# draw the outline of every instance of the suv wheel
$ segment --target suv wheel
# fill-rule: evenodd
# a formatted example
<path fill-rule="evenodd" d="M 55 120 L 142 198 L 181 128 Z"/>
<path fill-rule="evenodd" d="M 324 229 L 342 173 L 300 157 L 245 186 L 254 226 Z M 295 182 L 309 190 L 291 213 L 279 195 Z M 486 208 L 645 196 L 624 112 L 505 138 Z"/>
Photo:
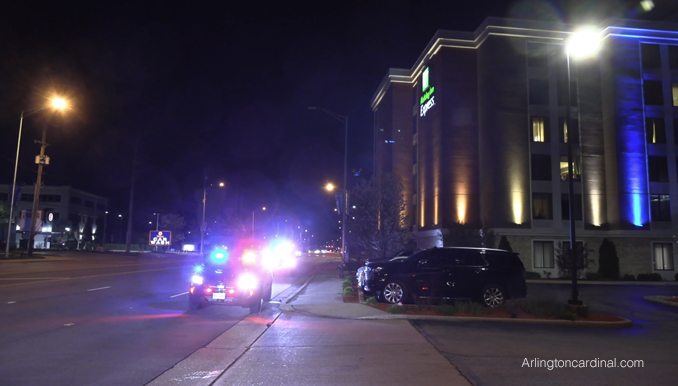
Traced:
<path fill-rule="evenodd" d="M 393 304 L 396 304 L 405 300 L 406 292 L 405 288 L 400 282 L 394 281 L 387 283 L 384 287 L 382 292 L 382 296 L 385 302 Z"/>
<path fill-rule="evenodd" d="M 499 286 L 491 285 L 485 287 L 482 291 L 481 296 L 481 300 L 484 306 L 492 308 L 498 307 L 504 303 L 505 297 L 504 291 Z"/>
<path fill-rule="evenodd" d="M 260 312 L 263 306 L 263 298 L 260 296 L 256 302 L 251 306 L 250 307 L 250 313 L 255 314 Z"/>
<path fill-rule="evenodd" d="M 202 308 L 202 305 L 199 303 L 197 303 L 189 299 L 189 310 L 194 311 L 196 311 Z"/>

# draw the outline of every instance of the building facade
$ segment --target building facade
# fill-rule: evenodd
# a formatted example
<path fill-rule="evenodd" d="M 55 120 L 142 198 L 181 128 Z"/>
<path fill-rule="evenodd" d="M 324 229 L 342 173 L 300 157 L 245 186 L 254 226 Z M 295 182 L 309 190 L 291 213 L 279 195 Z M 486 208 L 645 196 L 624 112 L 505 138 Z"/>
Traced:
<path fill-rule="evenodd" d="M 441 244 L 441 234 L 457 223 L 471 224 L 507 237 L 513 250 L 519 253 L 527 269 L 548 276 L 558 276 L 555 261 L 559 241 L 569 243 L 570 211 L 569 178 L 574 186 L 573 211 L 577 242 L 584 242 L 592 260 L 588 272 L 598 271 L 598 250 L 605 237 L 616 245 L 621 274 L 659 273 L 664 279 L 673 280 L 676 272 L 676 233 L 678 226 L 678 25 L 610 19 L 600 26 L 600 49 L 594 57 L 568 61 L 564 43 L 577 27 L 562 24 L 489 18 L 474 32 L 438 31 L 411 69 L 390 69 L 373 98 L 375 151 L 374 171 L 398 174 L 404 183 L 408 214 L 420 248 Z M 568 167 L 568 140 L 573 148 L 572 177 Z M 571 131 L 567 125 L 568 108 L 571 116 Z"/>
<path fill-rule="evenodd" d="M 61 243 L 71 239 L 81 243 L 103 241 L 105 230 L 105 223 L 108 204 L 108 199 L 67 186 L 43 186 L 40 190 L 40 197 L 38 209 L 41 217 L 36 229 L 34 240 L 34 249 L 46 249 L 59 247 L 54 243 Z M 35 190 L 35 186 L 23 186 L 15 192 L 15 205 L 11 223 L 14 230 L 10 236 L 10 248 L 17 248 L 28 240 L 31 223 L 31 215 Z M 5 202 L 9 205 L 11 198 L 11 191 L 8 185 L 0 185 L 0 202 Z M 7 236 L 7 229 L 4 228 L 3 234 L 0 238 L 4 240 Z"/>

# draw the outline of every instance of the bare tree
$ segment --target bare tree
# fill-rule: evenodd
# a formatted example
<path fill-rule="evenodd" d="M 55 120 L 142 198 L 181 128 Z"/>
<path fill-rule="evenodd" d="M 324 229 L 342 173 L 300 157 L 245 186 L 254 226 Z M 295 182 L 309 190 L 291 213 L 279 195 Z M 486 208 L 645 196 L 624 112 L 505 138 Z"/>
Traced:
<path fill-rule="evenodd" d="M 357 244 L 372 252 L 374 256 L 385 257 L 403 248 L 411 238 L 412 234 L 406 226 L 404 188 L 400 180 L 392 174 L 384 173 L 372 177 L 367 180 L 361 180 L 349 194 L 350 207 L 349 216 L 349 229 Z"/>

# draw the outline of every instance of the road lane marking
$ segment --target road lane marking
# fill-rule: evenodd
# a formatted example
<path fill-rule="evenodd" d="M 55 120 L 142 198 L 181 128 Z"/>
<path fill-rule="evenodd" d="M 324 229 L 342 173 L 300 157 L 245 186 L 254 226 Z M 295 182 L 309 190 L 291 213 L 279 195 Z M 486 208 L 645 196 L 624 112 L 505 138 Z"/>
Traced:
<path fill-rule="evenodd" d="M 183 292 L 185 293 L 181 293 L 176 295 L 170 296 L 170 298 L 173 298 L 181 296 L 188 294 L 188 292 Z"/>
<path fill-rule="evenodd" d="M 150 272 L 154 272 L 166 270 L 179 269 L 183 267 L 170 267 L 168 268 L 154 269 L 137 271 L 121 272 L 102 274 L 75 277 L 57 278 L 53 278 L 53 280 L 58 281 L 84 279 L 99 277 L 114 276 L 119 275 L 134 274 Z M 0 288 L 11 287 L 26 285 L 35 284 L 39 282 L 25 282 L 23 283 L 6 284 L 0 285 Z"/>
<path fill-rule="evenodd" d="M 111 288 L 111 286 L 108 286 L 106 287 L 102 287 L 90 289 L 86 290 L 89 291 L 87 292 L 100 290 L 107 289 Z"/>
<path fill-rule="evenodd" d="M 15 301 L 8 301 L 7 304 L 14 304 L 17 302 Z"/>
<path fill-rule="evenodd" d="M 71 279 L 68 277 L 29 277 L 25 278 L 0 278 L 0 281 L 5 281 L 24 280 L 54 280 Z"/>

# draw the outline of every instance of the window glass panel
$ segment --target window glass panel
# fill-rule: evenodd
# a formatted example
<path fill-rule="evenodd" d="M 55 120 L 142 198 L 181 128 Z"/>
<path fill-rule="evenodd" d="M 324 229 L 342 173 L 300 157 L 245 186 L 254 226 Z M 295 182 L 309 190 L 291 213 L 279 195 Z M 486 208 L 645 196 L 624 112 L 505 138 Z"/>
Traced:
<path fill-rule="evenodd" d="M 553 219 L 552 210 L 552 197 L 551 193 L 533 193 L 533 219 Z"/>
<path fill-rule="evenodd" d="M 568 161 L 568 156 L 560 156 L 560 179 L 563 181 L 567 181 L 569 176 Z M 573 167 L 572 165 L 573 171 L 574 181 L 580 180 L 581 174 L 581 163 L 579 157 L 573 157 Z"/>
<path fill-rule="evenodd" d="M 548 118 L 544 117 L 534 116 L 531 117 L 532 123 L 532 136 L 533 142 L 548 142 Z"/>
<path fill-rule="evenodd" d="M 574 194 L 574 218 L 577 222 L 582 220 L 582 199 L 580 194 Z M 563 194 L 561 197 L 561 216 L 563 220 L 570 220 L 569 211 L 569 194 Z"/>
<path fill-rule="evenodd" d="M 678 46 L 669 45 L 668 47 L 669 59 L 669 65 L 670 69 L 678 69 Z"/>
<path fill-rule="evenodd" d="M 672 83 L 672 94 L 673 106 L 678 106 L 678 83 Z"/>
<path fill-rule="evenodd" d="M 534 241 L 534 268 L 555 268 L 554 259 L 554 245 L 552 241 Z"/>
<path fill-rule="evenodd" d="M 673 247 L 671 243 L 655 243 L 653 248 L 654 260 L 654 270 L 674 270 Z"/>
<path fill-rule="evenodd" d="M 645 105 L 663 105 L 662 85 L 661 81 L 648 80 L 644 80 L 643 83 L 644 97 Z"/>
<path fill-rule="evenodd" d="M 648 156 L 648 169 L 650 182 L 669 182 L 668 173 L 667 157 L 661 156 Z"/>
<path fill-rule="evenodd" d="M 648 143 L 657 144 L 666 144 L 666 133 L 665 128 L 664 119 L 658 118 L 646 118 L 646 134 Z"/>
<path fill-rule="evenodd" d="M 531 154 L 532 172 L 532 180 L 543 180 L 550 181 L 552 177 L 551 176 L 551 155 Z"/>
<path fill-rule="evenodd" d="M 670 202 L 669 195 L 650 195 L 650 201 L 651 217 L 653 221 L 671 221 Z"/>
<path fill-rule="evenodd" d="M 529 100 L 530 104 L 539 105 L 549 105 L 548 81 L 543 79 L 529 79 Z"/>
<path fill-rule="evenodd" d="M 562 143 L 567 143 L 570 135 L 572 134 L 573 144 L 579 144 L 578 130 L 577 129 L 579 126 L 578 120 L 572 118 L 572 125 L 573 129 L 572 131 L 568 130 L 567 119 L 565 118 L 560 118 L 559 123 L 560 131 L 559 129 L 560 141 Z"/>
<path fill-rule="evenodd" d="M 643 68 L 661 68 L 660 49 L 659 45 L 655 44 L 641 44 L 641 56 L 642 60 Z"/>

